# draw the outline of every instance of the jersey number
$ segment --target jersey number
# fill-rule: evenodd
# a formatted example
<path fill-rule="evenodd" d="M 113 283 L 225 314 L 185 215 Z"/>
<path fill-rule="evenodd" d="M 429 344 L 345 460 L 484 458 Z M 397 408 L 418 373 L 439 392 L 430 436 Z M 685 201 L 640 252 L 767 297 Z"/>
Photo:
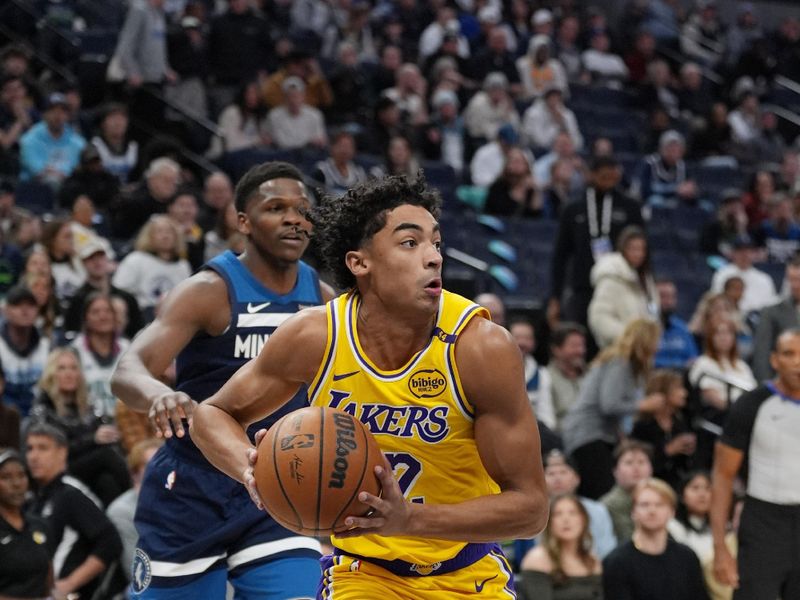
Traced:
<path fill-rule="evenodd" d="M 424 496 L 411 497 L 410 493 L 412 488 L 422 473 L 422 464 L 410 454 L 401 452 L 391 453 L 384 453 L 388 461 L 392 468 L 394 477 L 397 481 L 403 495 L 410 501 L 416 503 L 424 503 Z"/>

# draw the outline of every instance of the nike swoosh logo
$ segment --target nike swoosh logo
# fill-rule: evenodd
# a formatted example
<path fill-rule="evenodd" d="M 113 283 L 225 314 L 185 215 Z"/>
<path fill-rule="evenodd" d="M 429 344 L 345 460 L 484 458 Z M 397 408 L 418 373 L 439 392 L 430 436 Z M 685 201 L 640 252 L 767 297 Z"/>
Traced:
<path fill-rule="evenodd" d="M 499 575 L 495 573 L 495 575 L 491 577 L 486 579 L 482 582 L 481 583 L 475 582 L 475 589 L 477 593 L 483 592 L 482 591 L 486 583 L 494 579 Z"/>
<path fill-rule="evenodd" d="M 359 371 L 357 370 L 352 372 L 341 374 L 334 374 L 332 379 L 334 380 L 332 381 L 339 381 L 343 379 L 345 379 L 359 373 Z"/>
<path fill-rule="evenodd" d="M 271 302 L 268 302 L 254 306 L 252 303 L 248 303 L 247 308 L 247 312 L 251 314 L 259 312 L 271 305 Z"/>

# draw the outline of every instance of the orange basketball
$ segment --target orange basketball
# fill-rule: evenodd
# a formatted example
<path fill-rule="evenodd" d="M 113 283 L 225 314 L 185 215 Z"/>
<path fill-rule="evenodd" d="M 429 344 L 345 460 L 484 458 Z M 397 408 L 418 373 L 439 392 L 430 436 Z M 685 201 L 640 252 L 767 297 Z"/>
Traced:
<path fill-rule="evenodd" d="M 362 516 L 371 508 L 357 500 L 358 492 L 365 491 L 377 496 L 380 491 L 380 484 L 374 473 L 374 466 L 384 464 L 381 452 L 373 436 L 359 420 L 345 412 L 326 407 L 306 407 L 284 416 L 272 426 L 258 447 L 258 457 L 254 471 L 257 488 L 267 510 L 276 521 L 288 529 L 303 535 L 324 536 L 345 530 L 344 519 L 348 516 Z"/>

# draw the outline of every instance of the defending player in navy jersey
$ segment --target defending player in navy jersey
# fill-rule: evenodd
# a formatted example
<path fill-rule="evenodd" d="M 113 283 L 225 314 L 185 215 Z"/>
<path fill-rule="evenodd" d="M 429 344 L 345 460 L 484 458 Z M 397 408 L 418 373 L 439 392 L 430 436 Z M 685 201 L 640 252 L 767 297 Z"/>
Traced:
<path fill-rule="evenodd" d="M 169 293 L 159 317 L 138 336 L 120 362 L 112 381 L 113 392 L 135 411 L 147 412 L 155 428 L 168 441 L 148 465 L 137 506 L 136 525 L 140 537 L 134 561 L 132 597 L 139 599 L 225 599 L 226 580 L 234 586 L 237 599 L 283 600 L 313 597 L 320 574 L 318 541 L 291 533 L 256 509 L 242 485 L 213 468 L 190 440 L 186 423 L 197 403 L 211 396 L 245 363 L 256 356 L 275 328 L 298 310 L 330 300 L 333 291 L 320 282 L 315 271 L 300 260 L 308 244 L 311 226 L 304 216 L 311 200 L 299 171 L 289 164 L 274 162 L 254 167 L 237 184 L 235 196 L 240 231 L 248 237 L 245 251 L 239 258 L 227 251 Z M 268 426 L 283 414 L 308 404 L 305 390 L 301 390 L 283 410 L 250 430 Z M 176 359 L 176 390 L 172 390 L 157 378 Z"/>

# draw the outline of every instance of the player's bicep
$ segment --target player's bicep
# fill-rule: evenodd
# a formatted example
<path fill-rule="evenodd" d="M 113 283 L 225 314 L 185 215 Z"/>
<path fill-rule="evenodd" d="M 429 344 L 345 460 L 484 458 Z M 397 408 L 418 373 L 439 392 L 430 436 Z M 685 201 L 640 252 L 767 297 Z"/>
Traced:
<path fill-rule="evenodd" d="M 480 321 L 471 326 L 456 353 L 463 386 L 468 399 L 475 409 L 475 438 L 480 457 L 488 473 L 502 489 L 533 490 L 544 486 L 542 470 L 540 442 L 537 424 L 526 393 L 524 383 L 524 371 L 519 350 L 506 331 L 486 321 Z"/>
<path fill-rule="evenodd" d="M 120 362 L 123 367 L 139 360 L 153 376 L 158 377 L 166 370 L 177 355 L 198 332 L 202 330 L 212 314 L 218 313 L 225 298 L 224 285 L 221 281 L 205 280 L 195 278 L 183 282 L 170 292 L 161 309 L 159 316 L 136 336 Z"/>

